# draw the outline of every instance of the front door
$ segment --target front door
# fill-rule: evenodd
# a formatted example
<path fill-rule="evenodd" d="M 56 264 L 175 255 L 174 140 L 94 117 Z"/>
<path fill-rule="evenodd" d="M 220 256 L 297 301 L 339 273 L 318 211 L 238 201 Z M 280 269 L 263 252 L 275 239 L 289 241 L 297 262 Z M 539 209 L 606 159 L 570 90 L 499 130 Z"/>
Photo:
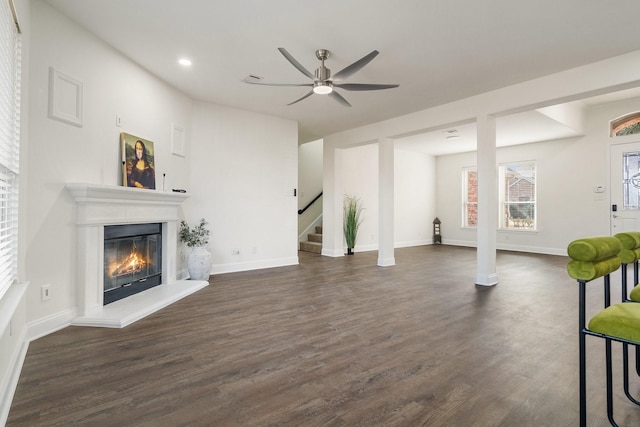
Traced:
<path fill-rule="evenodd" d="M 634 143 L 611 145 L 611 180 L 610 187 L 611 191 L 610 222 L 612 235 L 622 232 L 629 231 L 640 231 L 640 142 Z"/>

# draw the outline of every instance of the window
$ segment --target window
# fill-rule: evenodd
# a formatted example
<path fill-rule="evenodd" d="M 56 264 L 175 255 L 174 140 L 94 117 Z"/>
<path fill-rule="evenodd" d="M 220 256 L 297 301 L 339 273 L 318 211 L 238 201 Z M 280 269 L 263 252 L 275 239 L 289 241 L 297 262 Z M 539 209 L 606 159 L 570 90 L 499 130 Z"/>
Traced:
<path fill-rule="evenodd" d="M 0 299 L 4 295 L 11 284 L 17 279 L 17 234 L 18 160 L 19 150 L 21 53 L 19 29 L 12 1 L 2 0 L 0 4 Z"/>
<path fill-rule="evenodd" d="M 536 173 L 535 162 L 519 162 L 500 165 L 499 170 L 499 227 L 503 229 L 536 230 Z M 464 168 L 463 173 L 463 227 L 477 227 L 477 168 Z"/>
<path fill-rule="evenodd" d="M 640 152 L 625 152 L 623 155 L 623 209 L 627 210 L 630 209 L 640 209 Z"/>
<path fill-rule="evenodd" d="M 463 171 L 463 179 L 464 187 L 463 204 L 464 212 L 463 216 L 464 220 L 463 225 L 465 227 L 477 227 L 477 200 L 478 202 L 477 193 L 477 172 L 476 168 L 465 168 Z"/>
<path fill-rule="evenodd" d="M 635 112 L 623 116 L 610 122 L 610 136 L 621 136 L 635 134 L 640 133 L 640 112 Z"/>
<path fill-rule="evenodd" d="M 521 163 L 504 164 L 499 167 L 499 181 L 500 219 L 499 227 L 505 229 L 513 229 L 536 230 L 536 183 L 535 162 L 523 162 Z"/>

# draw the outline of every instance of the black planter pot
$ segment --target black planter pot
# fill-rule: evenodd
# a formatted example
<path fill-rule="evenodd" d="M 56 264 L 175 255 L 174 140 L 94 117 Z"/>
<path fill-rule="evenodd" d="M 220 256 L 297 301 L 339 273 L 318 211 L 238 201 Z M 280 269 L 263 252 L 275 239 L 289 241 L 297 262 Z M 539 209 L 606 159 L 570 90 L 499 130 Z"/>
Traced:
<path fill-rule="evenodd" d="M 348 248 L 347 251 L 347 255 L 352 255 L 354 254 L 353 249 L 354 248 Z"/>

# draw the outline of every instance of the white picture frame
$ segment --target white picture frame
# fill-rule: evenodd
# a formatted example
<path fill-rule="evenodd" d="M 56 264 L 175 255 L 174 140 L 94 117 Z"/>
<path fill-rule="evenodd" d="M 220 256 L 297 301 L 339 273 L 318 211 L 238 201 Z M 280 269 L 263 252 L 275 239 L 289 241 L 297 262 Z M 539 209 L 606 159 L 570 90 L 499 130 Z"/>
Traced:
<path fill-rule="evenodd" d="M 177 156 L 184 157 L 186 156 L 185 143 L 185 128 L 177 124 L 172 123 L 171 136 L 171 150 L 172 154 Z"/>
<path fill-rule="evenodd" d="M 83 127 L 83 82 L 65 74 L 50 66 L 49 71 L 49 118 L 79 127 Z"/>

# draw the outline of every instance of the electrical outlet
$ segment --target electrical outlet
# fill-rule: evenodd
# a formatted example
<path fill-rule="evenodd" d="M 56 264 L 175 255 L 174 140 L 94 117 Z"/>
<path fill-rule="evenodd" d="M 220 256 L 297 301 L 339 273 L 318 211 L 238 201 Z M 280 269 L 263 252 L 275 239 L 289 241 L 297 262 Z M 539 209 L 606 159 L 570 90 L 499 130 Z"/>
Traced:
<path fill-rule="evenodd" d="M 51 286 L 50 284 L 46 284 L 41 287 L 41 299 L 42 301 L 46 301 L 50 299 L 51 297 Z"/>
<path fill-rule="evenodd" d="M 251 252 L 252 254 L 256 254 L 257 252 L 257 246 L 256 248 L 255 246 L 251 248 Z"/>
<path fill-rule="evenodd" d="M 232 255 L 239 255 L 240 253 L 240 249 L 238 248 L 232 248 Z"/>

